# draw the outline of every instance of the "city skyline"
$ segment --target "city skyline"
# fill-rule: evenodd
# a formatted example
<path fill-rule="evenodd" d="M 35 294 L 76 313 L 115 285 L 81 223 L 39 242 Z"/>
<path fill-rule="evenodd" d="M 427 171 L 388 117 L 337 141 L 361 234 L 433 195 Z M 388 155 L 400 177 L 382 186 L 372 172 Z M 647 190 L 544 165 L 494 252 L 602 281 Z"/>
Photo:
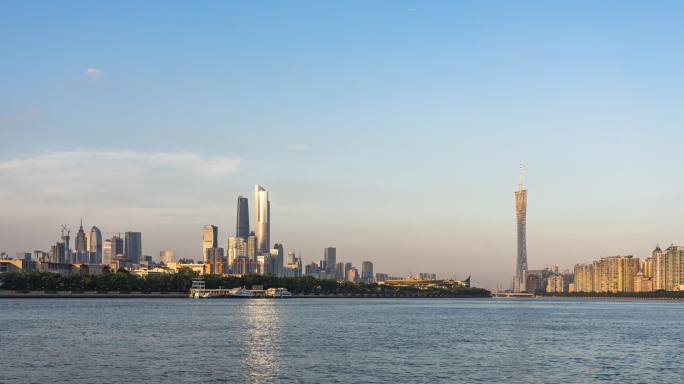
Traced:
<path fill-rule="evenodd" d="M 680 155 L 666 146 L 684 139 L 679 98 L 684 80 L 679 69 L 684 63 L 679 19 L 683 6 L 672 2 L 653 8 L 629 2 L 616 9 L 615 4 L 543 4 L 417 3 L 332 4 L 327 11 L 304 3 L 273 6 L 238 3 L 186 10 L 171 5 L 162 15 L 153 4 L 77 4 L 66 10 L 58 4 L 11 2 L 0 16 L 7 56 L 0 64 L 5 80 L 0 96 L 0 249 L 12 254 L 55 241 L 55 228 L 64 223 L 96 223 L 105 239 L 132 229 L 144 233 L 145 255 L 172 248 L 178 256 L 198 253 L 198 229 L 210 222 L 225 231 L 235 227 L 235 196 L 252 196 L 253 191 L 242 187 L 259 182 L 278 192 L 273 201 L 271 237 L 315 261 L 323 248 L 333 244 L 357 265 L 367 258 L 389 267 L 382 272 L 399 275 L 426 270 L 457 277 L 467 272 L 488 288 L 511 283 L 516 255 L 516 225 L 510 203 L 518 161 L 527 164 L 526 186 L 534 192 L 526 223 L 529 269 L 557 263 L 563 269 L 604 256 L 630 254 L 645 259 L 655 246 L 684 243 L 684 182 L 676 177 L 683 163 Z M 187 22 L 182 36 L 166 16 Z M 134 9 L 139 18 L 127 20 Z"/>

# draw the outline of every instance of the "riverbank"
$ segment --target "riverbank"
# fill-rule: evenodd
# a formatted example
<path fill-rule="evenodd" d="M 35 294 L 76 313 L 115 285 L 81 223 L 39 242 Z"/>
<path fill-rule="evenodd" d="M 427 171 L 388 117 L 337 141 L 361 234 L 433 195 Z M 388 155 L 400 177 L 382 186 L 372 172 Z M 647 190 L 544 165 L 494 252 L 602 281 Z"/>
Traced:
<path fill-rule="evenodd" d="M 88 298 L 175 298 L 187 298 L 189 294 L 180 292 L 107 292 L 85 291 L 4 291 L 0 290 L 0 299 L 5 298 L 35 298 L 40 299 L 63 298 L 75 298 L 79 299 Z"/>
<path fill-rule="evenodd" d="M 541 298 L 564 299 L 580 299 L 603 300 L 656 300 L 679 301 L 684 300 L 684 297 L 670 296 L 631 296 L 627 295 L 621 296 L 595 295 L 580 295 L 576 296 L 566 295 L 535 295 L 534 299 L 535 298 Z"/>
<path fill-rule="evenodd" d="M 70 291 L 4 291 L 0 290 L 0 299 L 7 298 L 34 298 L 39 299 L 62 298 L 130 298 L 188 298 L 189 293 L 177 292 L 124 292 Z M 378 294 L 295 294 L 292 298 L 389 298 L 421 298 L 425 299 L 440 298 L 489 298 L 489 296 L 465 295 L 400 295 Z"/>

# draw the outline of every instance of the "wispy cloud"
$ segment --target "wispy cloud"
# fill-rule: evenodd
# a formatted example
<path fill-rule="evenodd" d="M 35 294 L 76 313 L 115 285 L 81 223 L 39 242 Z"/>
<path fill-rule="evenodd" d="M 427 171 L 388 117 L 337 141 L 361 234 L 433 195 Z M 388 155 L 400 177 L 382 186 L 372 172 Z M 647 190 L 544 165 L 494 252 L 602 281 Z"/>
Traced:
<path fill-rule="evenodd" d="M 3 192 L 0 196 L 0 204 L 16 212 L 26 211 L 71 209 L 77 210 L 87 206 L 105 210 L 115 210 L 139 207 L 156 211 L 181 212 L 202 200 L 203 195 L 197 191 L 220 191 L 226 177 L 238 171 L 241 163 L 240 158 L 219 156 L 208 157 L 192 152 L 143 152 L 127 150 L 111 150 L 79 149 L 75 150 L 45 152 L 0 160 L 0 182 Z"/>
<path fill-rule="evenodd" d="M 289 144 L 291 145 L 287 145 L 283 146 L 284 149 L 294 151 L 300 151 L 309 150 L 310 148 L 310 146 L 305 144 Z"/>
<path fill-rule="evenodd" d="M 104 73 L 102 70 L 95 68 L 90 67 L 92 68 L 87 68 L 84 73 L 87 77 L 94 78 L 98 78 L 102 77 Z"/>

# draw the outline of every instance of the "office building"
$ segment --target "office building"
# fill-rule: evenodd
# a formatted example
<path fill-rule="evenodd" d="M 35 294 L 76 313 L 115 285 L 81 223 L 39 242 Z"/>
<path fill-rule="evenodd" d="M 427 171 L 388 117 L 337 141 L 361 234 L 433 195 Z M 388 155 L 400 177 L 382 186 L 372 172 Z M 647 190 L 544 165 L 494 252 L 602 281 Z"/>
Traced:
<path fill-rule="evenodd" d="M 247 257 L 247 239 L 240 237 L 231 237 L 228 239 L 227 264 L 231 268 L 234 262 L 237 257 Z"/>
<path fill-rule="evenodd" d="M 348 281 L 349 272 L 353 267 L 351 262 L 346 262 L 344 266 L 344 280 L 347 281 Z"/>
<path fill-rule="evenodd" d="M 88 263 L 88 250 L 87 237 L 85 233 L 83 228 L 82 219 L 81 220 L 80 226 L 75 239 L 75 247 L 72 262 L 77 263 Z"/>
<path fill-rule="evenodd" d="M 235 236 L 245 239 L 249 236 L 250 233 L 249 218 L 248 199 L 244 197 L 239 196 L 237 200 L 237 206 L 236 229 Z"/>
<path fill-rule="evenodd" d="M 255 198 L 254 202 L 256 239 L 257 239 L 257 254 L 268 254 L 270 247 L 270 204 L 268 191 L 260 185 L 255 185 Z"/>
<path fill-rule="evenodd" d="M 107 238 L 104 242 L 103 247 L 103 255 L 102 264 L 104 265 L 108 265 L 111 263 L 112 259 L 112 240 Z"/>
<path fill-rule="evenodd" d="M 132 264 L 136 265 L 141 263 L 142 259 L 141 233 L 129 231 L 125 233 L 125 245 L 124 243 L 125 250 L 124 254 L 126 259 Z"/>
<path fill-rule="evenodd" d="M 324 249 L 324 256 L 323 261 L 321 267 L 325 270 L 326 278 L 335 278 L 336 258 L 336 247 L 328 247 Z"/>
<path fill-rule="evenodd" d="M 301 257 L 296 257 L 294 252 L 288 252 L 287 264 L 285 270 L 285 277 L 298 277 L 302 276 L 302 266 Z"/>
<path fill-rule="evenodd" d="M 362 261 L 361 276 L 361 280 L 366 283 L 372 283 L 373 281 L 373 263 L 369 261 L 364 261 L 363 263 Z"/>
<path fill-rule="evenodd" d="M 342 262 L 337 262 L 335 266 L 335 279 L 339 281 L 344 281 L 344 263 Z"/>
<path fill-rule="evenodd" d="M 250 258 L 252 261 L 256 260 L 256 256 L 260 253 L 258 247 L 258 241 L 257 237 L 254 232 L 251 232 L 247 239 L 246 248 L 247 252 L 246 256 Z M 268 252 L 264 253 L 268 254 Z"/>
<path fill-rule="evenodd" d="M 87 238 L 87 250 L 89 257 L 89 262 L 92 264 L 102 264 L 103 254 L 103 248 L 102 237 L 101 232 L 97 226 L 93 226 Z"/>
<path fill-rule="evenodd" d="M 350 282 L 357 282 L 359 279 L 359 274 L 357 269 L 353 267 L 347 272 L 347 278 L 346 280 Z"/>
<path fill-rule="evenodd" d="M 205 273 L 212 274 L 223 274 L 227 268 L 226 263 L 224 257 L 224 249 L 219 247 L 214 247 L 206 250 Z"/>
<path fill-rule="evenodd" d="M 208 255 L 207 253 L 209 249 L 216 248 L 218 247 L 218 227 L 211 225 L 205 225 L 203 229 L 202 254 L 202 259 L 205 264 L 208 260 Z"/>
<path fill-rule="evenodd" d="M 271 272 L 274 276 L 282 277 L 284 274 L 283 268 L 284 264 L 284 250 L 282 244 L 275 244 L 270 251 L 270 255 L 273 259 L 272 264 L 273 262 L 273 268 Z"/>

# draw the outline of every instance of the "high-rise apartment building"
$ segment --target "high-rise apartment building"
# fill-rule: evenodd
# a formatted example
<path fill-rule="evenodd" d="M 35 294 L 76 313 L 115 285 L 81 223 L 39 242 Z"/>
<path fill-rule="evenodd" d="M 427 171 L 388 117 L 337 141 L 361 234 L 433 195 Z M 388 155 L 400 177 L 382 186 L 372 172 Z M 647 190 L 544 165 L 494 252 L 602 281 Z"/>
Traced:
<path fill-rule="evenodd" d="M 590 264 L 577 264 L 574 268 L 574 292 L 610 292 L 614 293 L 623 292 L 635 292 L 635 278 L 639 270 L 639 258 L 634 258 L 631 256 L 617 256 L 605 257 Z"/>
<path fill-rule="evenodd" d="M 268 193 L 266 189 L 259 185 L 255 185 L 255 192 L 254 208 L 255 214 L 255 226 L 257 242 L 257 254 L 268 254 L 270 247 L 270 203 Z"/>
<path fill-rule="evenodd" d="M 652 252 L 652 266 L 654 290 L 665 290 L 669 291 L 676 290 L 680 290 L 684 284 L 684 246 L 678 246 L 673 245 L 662 251 L 659 246 Z"/>
<path fill-rule="evenodd" d="M 141 233 L 129 231 L 125 233 L 125 258 L 133 264 L 140 264 L 142 259 Z"/>
<path fill-rule="evenodd" d="M 213 225 L 205 225 L 203 229 L 202 254 L 203 262 L 206 263 L 208 262 L 208 255 L 207 253 L 209 249 L 216 248 L 218 247 L 218 227 Z"/>
<path fill-rule="evenodd" d="M 517 225 L 517 251 L 516 266 L 514 282 L 514 292 L 522 292 L 526 291 L 526 280 L 527 268 L 526 233 L 527 189 L 523 189 L 522 172 L 519 181 L 519 186 L 518 191 L 515 192 L 515 202 Z"/>
<path fill-rule="evenodd" d="M 564 291 L 563 278 L 560 274 L 555 274 L 547 277 L 546 292 L 553 293 L 563 293 Z"/>
<path fill-rule="evenodd" d="M 249 236 L 250 232 L 249 219 L 248 198 L 239 196 L 237 200 L 237 206 L 236 229 L 235 236 L 245 239 Z"/>

